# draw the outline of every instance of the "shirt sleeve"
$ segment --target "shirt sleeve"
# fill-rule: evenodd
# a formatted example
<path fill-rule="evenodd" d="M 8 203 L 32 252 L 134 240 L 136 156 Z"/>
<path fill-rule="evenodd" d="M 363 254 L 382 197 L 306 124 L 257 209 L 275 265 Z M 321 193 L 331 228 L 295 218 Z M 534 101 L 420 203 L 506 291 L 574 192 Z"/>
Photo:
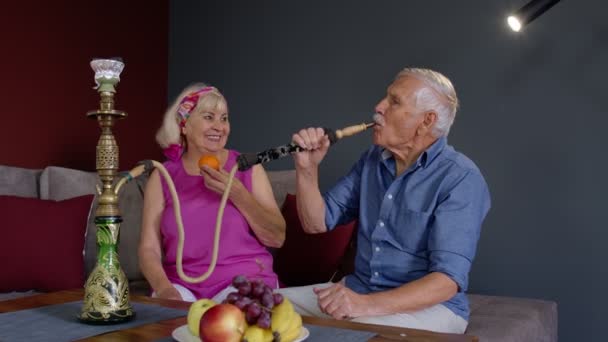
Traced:
<path fill-rule="evenodd" d="M 434 213 L 434 219 L 429 232 L 428 248 L 430 263 L 430 271 L 444 273 L 456 282 L 461 293 L 468 289 L 468 276 L 476 251 L 477 243 L 479 239 L 482 222 L 490 208 L 490 194 L 486 183 L 481 174 L 477 172 L 469 171 L 456 180 L 450 191 L 440 201 Z"/>
<path fill-rule="evenodd" d="M 359 200 L 361 175 L 365 161 L 365 154 L 359 160 L 352 168 L 349 173 L 340 179 L 337 184 L 324 194 L 325 208 L 325 221 L 328 231 L 332 230 L 335 226 L 350 222 L 358 217 L 359 209 Z"/>

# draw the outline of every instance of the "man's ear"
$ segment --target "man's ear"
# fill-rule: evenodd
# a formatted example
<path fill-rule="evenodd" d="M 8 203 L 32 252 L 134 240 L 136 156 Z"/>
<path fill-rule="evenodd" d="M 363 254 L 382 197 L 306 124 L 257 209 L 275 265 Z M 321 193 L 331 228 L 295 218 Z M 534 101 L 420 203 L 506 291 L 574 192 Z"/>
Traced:
<path fill-rule="evenodd" d="M 432 111 L 431 111 L 424 113 L 424 118 L 422 122 L 420 124 L 417 131 L 418 135 L 425 135 L 433 126 L 436 122 L 437 120 L 437 116 L 436 112 Z"/>

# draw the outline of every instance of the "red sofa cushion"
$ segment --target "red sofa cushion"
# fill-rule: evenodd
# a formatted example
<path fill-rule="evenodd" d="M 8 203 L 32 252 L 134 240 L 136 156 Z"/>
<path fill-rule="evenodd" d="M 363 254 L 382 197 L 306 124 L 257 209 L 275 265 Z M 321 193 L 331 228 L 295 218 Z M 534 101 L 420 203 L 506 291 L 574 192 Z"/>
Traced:
<path fill-rule="evenodd" d="M 52 291 L 82 287 L 84 283 L 84 266 L 83 251 L 88 215 L 94 195 L 86 195 L 58 202 L 47 200 L 9 196 L 0 196 L 0 216 L 2 220 L 0 227 L 1 242 L 0 255 L 0 292 L 23 291 L 27 290 Z"/>
<path fill-rule="evenodd" d="M 274 267 L 281 283 L 286 286 L 298 286 L 307 285 L 329 281 L 341 265 L 344 256 L 347 249 L 357 221 L 335 227 L 332 231 L 322 234 L 308 234 L 304 232 L 298 216 L 295 195 L 287 194 L 285 201 L 282 208 L 282 213 L 286 221 L 286 240 L 283 246 L 275 252 Z"/>

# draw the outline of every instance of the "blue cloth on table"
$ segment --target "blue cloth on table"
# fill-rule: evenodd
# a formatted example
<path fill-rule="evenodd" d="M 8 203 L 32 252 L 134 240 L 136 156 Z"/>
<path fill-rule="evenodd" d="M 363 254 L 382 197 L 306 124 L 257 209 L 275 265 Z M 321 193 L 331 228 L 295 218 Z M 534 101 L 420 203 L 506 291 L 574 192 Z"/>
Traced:
<path fill-rule="evenodd" d="M 91 325 L 80 322 L 77 318 L 81 311 L 83 304 L 82 300 L 68 303 L 52 305 L 0 314 L 0 341 L 6 342 L 15 341 L 26 341 L 30 342 L 45 341 L 68 341 L 80 339 L 115 331 L 188 315 L 186 310 L 174 309 L 152 304 L 131 303 L 136 315 L 134 319 L 128 322 L 109 325 Z"/>
<path fill-rule="evenodd" d="M 307 342 L 319 342 L 323 341 L 342 342 L 366 342 L 377 334 L 372 332 L 345 329 L 322 326 L 304 325 L 309 330 L 310 334 L 306 341 Z"/>

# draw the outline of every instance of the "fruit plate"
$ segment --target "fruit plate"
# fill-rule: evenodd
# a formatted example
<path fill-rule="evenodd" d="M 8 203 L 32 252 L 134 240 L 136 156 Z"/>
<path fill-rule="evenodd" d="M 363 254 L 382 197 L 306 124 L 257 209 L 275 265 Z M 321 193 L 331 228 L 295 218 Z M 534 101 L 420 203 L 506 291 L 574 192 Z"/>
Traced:
<path fill-rule="evenodd" d="M 201 342 L 201 339 L 191 334 L 189 330 L 187 325 L 182 325 L 174 330 L 172 333 L 172 337 L 179 342 Z M 297 342 L 304 341 L 309 336 L 309 332 L 306 327 L 302 326 L 299 336 L 292 342 Z"/>

